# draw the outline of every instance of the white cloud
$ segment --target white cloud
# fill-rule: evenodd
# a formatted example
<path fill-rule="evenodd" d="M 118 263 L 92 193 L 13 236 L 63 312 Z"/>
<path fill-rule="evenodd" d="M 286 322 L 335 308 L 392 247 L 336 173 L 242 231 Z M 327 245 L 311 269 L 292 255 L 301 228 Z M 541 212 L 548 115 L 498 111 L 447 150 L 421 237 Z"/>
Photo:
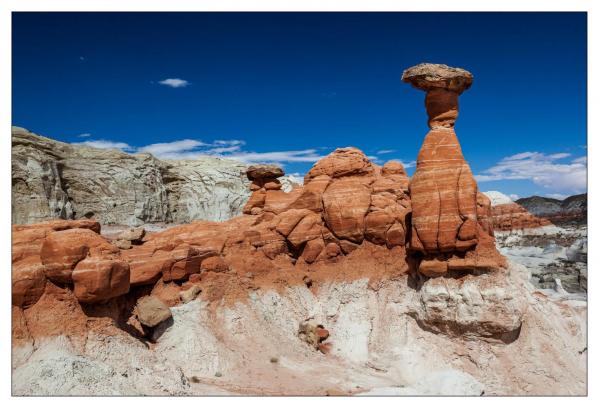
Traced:
<path fill-rule="evenodd" d="M 524 152 L 503 158 L 495 165 L 475 177 L 478 182 L 505 180 L 529 180 L 538 185 L 554 191 L 558 191 L 578 193 L 586 191 L 586 179 L 587 173 L 585 157 L 579 157 L 564 163 L 564 159 L 572 156 L 568 153 L 547 154 L 536 152 Z"/>
<path fill-rule="evenodd" d="M 134 149 L 126 143 L 120 142 L 116 142 L 105 140 L 90 140 L 88 141 L 78 143 L 74 143 L 74 144 L 87 146 L 90 147 L 102 149 L 116 149 L 126 151 L 130 151 Z"/>
<path fill-rule="evenodd" d="M 316 162 L 325 156 L 318 154 L 316 149 L 304 149 L 306 150 L 286 151 L 260 152 L 240 152 L 228 155 L 223 155 L 220 157 L 241 161 L 245 163 L 285 163 L 292 162 L 296 163 L 301 162 Z"/>
<path fill-rule="evenodd" d="M 90 137 L 93 135 L 90 133 L 82 133 L 76 136 L 82 138 Z"/>
<path fill-rule="evenodd" d="M 298 150 L 270 151 L 264 152 L 249 151 L 242 148 L 247 144 L 244 140 L 234 139 L 227 140 L 219 139 L 210 142 L 194 139 L 183 139 L 170 142 L 156 143 L 138 147 L 131 146 L 127 143 L 104 140 L 91 140 L 75 144 L 107 149 L 115 148 L 130 152 L 142 153 L 149 153 L 160 159 L 193 159 L 204 155 L 240 161 L 247 164 L 266 163 L 282 165 L 284 163 L 313 163 L 325 157 L 319 153 L 323 149 L 317 148 Z"/>
<path fill-rule="evenodd" d="M 514 201 L 518 200 L 520 198 L 518 194 L 509 194 L 509 197 Z"/>
<path fill-rule="evenodd" d="M 553 154 L 548 156 L 549 158 L 559 160 L 557 159 L 562 159 L 571 156 L 571 154 L 569 153 L 556 153 L 558 154 Z"/>
<path fill-rule="evenodd" d="M 384 150 L 380 150 L 375 153 L 377 154 L 387 154 L 395 152 L 396 150 L 391 149 L 388 149 Z"/>
<path fill-rule="evenodd" d="M 240 161 L 248 164 L 257 163 L 270 163 L 274 164 L 308 162 L 306 163 L 315 162 L 324 157 L 318 153 L 318 149 L 313 149 L 282 151 L 258 152 L 241 150 L 246 141 L 236 139 L 228 140 L 216 140 L 212 142 L 204 142 L 200 140 L 188 139 L 184 139 L 171 142 L 151 144 L 134 149 L 137 152 L 143 152 L 150 153 L 161 159 L 194 159 L 200 156 L 205 155 Z"/>
<path fill-rule="evenodd" d="M 177 78 L 169 78 L 158 82 L 160 83 L 159 84 L 167 86 L 174 88 L 179 88 L 188 86 L 190 83 L 186 80 L 181 79 Z"/>
<path fill-rule="evenodd" d="M 196 148 L 207 145 L 201 141 L 190 139 L 185 139 L 171 142 L 151 144 L 146 146 L 141 147 L 136 151 L 150 153 L 157 157 L 166 159 L 171 158 L 180 158 L 179 156 L 183 154 L 193 152 Z"/>

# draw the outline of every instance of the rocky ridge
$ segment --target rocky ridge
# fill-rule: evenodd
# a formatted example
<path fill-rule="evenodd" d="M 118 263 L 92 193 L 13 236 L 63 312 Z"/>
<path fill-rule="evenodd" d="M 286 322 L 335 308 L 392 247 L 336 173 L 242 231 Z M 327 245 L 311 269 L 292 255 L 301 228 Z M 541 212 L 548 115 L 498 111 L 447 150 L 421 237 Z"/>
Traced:
<path fill-rule="evenodd" d="M 561 200 L 545 197 L 533 196 L 516 200 L 516 203 L 524 207 L 531 213 L 537 216 L 546 218 L 556 225 L 586 225 L 587 219 L 587 194 L 580 194 L 571 196 Z"/>
<path fill-rule="evenodd" d="M 12 223 L 17 224 L 28 224 L 57 218 L 66 219 L 90 218 L 105 224 L 116 224 L 134 226 L 150 223 L 184 223 L 199 219 L 221 221 L 239 215 L 249 195 L 246 173 L 247 166 L 235 161 L 205 156 L 195 160 L 159 160 L 147 153 L 129 154 L 116 150 L 109 150 L 64 143 L 40 136 L 18 127 L 12 127 Z M 297 183 L 293 178 L 285 177 L 282 181 L 284 190 L 290 189 Z"/>

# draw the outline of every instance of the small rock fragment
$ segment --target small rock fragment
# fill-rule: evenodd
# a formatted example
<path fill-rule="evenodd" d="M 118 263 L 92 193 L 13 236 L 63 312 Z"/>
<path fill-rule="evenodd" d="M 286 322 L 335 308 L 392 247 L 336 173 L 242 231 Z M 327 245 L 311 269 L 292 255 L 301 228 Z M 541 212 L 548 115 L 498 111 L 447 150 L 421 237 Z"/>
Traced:
<path fill-rule="evenodd" d="M 171 311 L 166 304 L 165 304 L 155 296 L 146 296 L 139 299 L 137 303 L 137 315 L 139 320 L 144 326 L 151 327 L 155 327 L 160 323 L 172 317 Z"/>
<path fill-rule="evenodd" d="M 193 285 L 193 286 L 186 290 L 180 292 L 179 295 L 180 298 L 183 303 L 187 303 L 195 299 L 196 297 L 201 291 L 200 287 L 197 285 Z"/>
<path fill-rule="evenodd" d="M 132 228 L 121 233 L 117 238 L 117 240 L 120 240 L 129 241 L 134 244 L 138 244 L 141 243 L 141 242 L 144 237 L 146 232 L 144 228 L 143 227 L 139 227 L 137 228 Z"/>

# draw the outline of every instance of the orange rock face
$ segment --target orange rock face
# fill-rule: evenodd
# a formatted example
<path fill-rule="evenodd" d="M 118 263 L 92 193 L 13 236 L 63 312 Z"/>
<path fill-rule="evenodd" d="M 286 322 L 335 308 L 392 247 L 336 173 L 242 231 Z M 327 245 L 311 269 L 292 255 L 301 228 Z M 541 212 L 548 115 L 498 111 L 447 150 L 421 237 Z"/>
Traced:
<path fill-rule="evenodd" d="M 480 270 L 497 269 L 504 266 L 504 260 L 495 248 L 490 217 L 490 201 L 481 196 L 469 166 L 463 156 L 459 142 L 453 128 L 458 115 L 458 95 L 471 86 L 473 76 L 465 70 L 434 64 L 422 64 L 405 71 L 402 79 L 417 88 L 426 91 L 425 103 L 431 130 L 427 135 L 418 156 L 416 171 L 409 186 L 412 209 L 411 249 L 423 256 L 419 269 L 420 274 L 430 277 L 439 277 L 451 271 L 466 272 Z"/>
<path fill-rule="evenodd" d="M 36 303 L 44 292 L 46 283 L 46 268 L 42 263 L 40 257 L 41 248 L 47 236 L 57 231 L 63 231 L 74 228 L 87 229 L 96 233 L 100 233 L 100 223 L 89 220 L 68 221 L 62 220 L 55 220 L 33 225 L 16 225 L 12 227 L 12 303 L 17 306 L 28 307 Z"/>
<path fill-rule="evenodd" d="M 412 237 L 414 248 L 422 247 L 424 253 L 447 253 L 455 251 L 456 247 L 467 242 L 476 245 L 477 205 L 477 186 L 470 169 L 463 157 L 459 143 L 452 129 L 433 129 L 426 137 L 418 157 L 417 168 L 410 184 L 410 193 L 413 210 L 412 221 L 415 233 Z"/>
<path fill-rule="evenodd" d="M 359 150 L 355 148 L 348 147 L 348 148 L 337 148 L 334 153 L 316 163 L 304 178 L 304 184 L 306 185 L 314 178 L 322 175 L 326 175 L 332 178 L 338 178 L 348 176 L 366 176 L 374 174 L 374 167 L 368 158 Z"/>
<path fill-rule="evenodd" d="M 74 293 L 80 303 L 94 303 L 125 294 L 129 291 L 129 265 L 124 261 L 116 259 L 108 259 L 91 256 L 78 263 L 72 274 L 72 279 L 74 283 Z"/>
<path fill-rule="evenodd" d="M 101 258 L 105 256 L 111 256 L 119 253 L 119 249 L 97 233 L 91 230 L 78 228 L 68 230 L 56 231 L 48 234 L 41 248 L 40 255 L 42 263 L 45 267 L 45 273 L 47 278 L 59 283 L 68 283 L 72 282 L 71 274 L 78 263 L 89 256 Z"/>

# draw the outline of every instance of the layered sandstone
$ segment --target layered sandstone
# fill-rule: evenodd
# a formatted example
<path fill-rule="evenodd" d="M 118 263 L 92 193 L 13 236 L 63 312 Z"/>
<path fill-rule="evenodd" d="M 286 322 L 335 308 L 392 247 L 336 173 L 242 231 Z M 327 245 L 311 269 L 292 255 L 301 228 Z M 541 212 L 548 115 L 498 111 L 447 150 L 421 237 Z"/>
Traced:
<path fill-rule="evenodd" d="M 409 188 L 412 207 L 412 224 L 410 249 L 423 257 L 419 267 L 420 274 L 431 277 L 442 276 L 448 273 L 499 269 L 506 264 L 496 250 L 492 232 L 487 221 L 491 203 L 481 196 L 469 166 L 463 156 L 460 145 L 454 130 L 454 125 L 458 115 L 458 96 L 471 86 L 473 75 L 462 69 L 436 64 L 421 64 L 404 71 L 402 80 L 426 92 L 425 104 L 431 130 L 427 135 L 418 156 L 416 171 L 410 182 Z"/>

